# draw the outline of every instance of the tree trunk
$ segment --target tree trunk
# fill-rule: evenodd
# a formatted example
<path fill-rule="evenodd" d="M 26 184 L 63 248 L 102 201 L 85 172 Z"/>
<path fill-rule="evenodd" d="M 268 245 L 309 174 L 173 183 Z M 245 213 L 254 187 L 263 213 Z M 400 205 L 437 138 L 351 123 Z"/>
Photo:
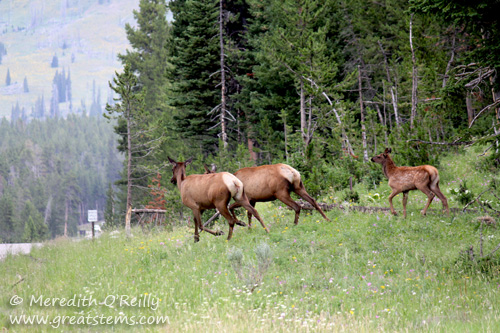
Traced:
<path fill-rule="evenodd" d="M 132 186 L 131 172 L 132 162 L 132 154 L 131 131 L 131 107 L 130 103 L 126 106 L 128 107 L 127 114 L 127 173 L 127 201 L 126 205 L 127 213 L 127 217 L 125 223 L 125 230 L 128 238 L 131 234 L 130 217 L 128 213 L 132 208 L 131 188 Z"/>
<path fill-rule="evenodd" d="M 470 127 L 471 124 L 474 117 L 474 111 L 472 105 L 472 101 L 470 92 L 468 89 L 466 97 L 466 103 L 468 119 L 468 126 Z"/>
<path fill-rule="evenodd" d="M 410 19 L 410 23 L 409 36 L 410 44 L 412 59 L 412 94 L 411 107 L 410 124 L 410 128 L 413 129 L 414 127 L 414 122 L 416 117 L 417 111 L 417 91 L 418 85 L 417 70 L 415 54 L 413 44 L 412 30 L 413 28 L 413 18 L 414 14 L 411 14 Z"/>
<path fill-rule="evenodd" d="M 358 66 L 358 76 L 359 96 L 360 102 L 361 124 L 362 135 L 363 155 L 363 160 L 364 162 L 368 162 L 367 144 L 366 135 L 365 117 L 364 110 L 363 100 L 362 89 L 361 70 L 359 64 Z"/>
<path fill-rule="evenodd" d="M 288 155 L 288 138 L 287 127 L 286 118 L 286 114 L 285 110 L 281 110 L 281 114 L 284 128 L 284 133 L 285 155 L 287 163 L 288 163 L 289 156 Z"/>
<path fill-rule="evenodd" d="M 306 116 L 305 103 L 304 84 L 302 78 L 300 81 L 300 122 L 301 134 L 304 144 L 305 145 L 306 145 L 307 137 L 305 130 L 306 132 Z"/>
<path fill-rule="evenodd" d="M 67 237 L 68 233 L 68 215 L 69 205 L 68 200 L 65 200 L 65 217 L 64 232 L 64 236 Z"/>
<path fill-rule="evenodd" d="M 223 2 L 224 1 L 220 0 L 219 7 L 220 5 L 219 20 L 219 26 L 220 48 L 220 56 L 221 78 L 221 109 L 220 113 L 221 127 L 221 131 L 223 146 L 224 149 L 227 149 L 228 143 L 227 133 L 226 128 L 226 121 L 225 117 L 226 109 L 226 89 L 225 74 L 224 51 L 223 26 L 223 17 L 224 19 L 223 10 Z"/>
<path fill-rule="evenodd" d="M 248 151 L 249 149 L 250 159 L 255 163 L 253 164 L 257 164 L 257 157 L 258 159 L 257 153 L 254 152 L 253 148 L 254 146 L 253 139 L 250 138 L 250 136 L 248 136 L 247 141 Z"/>
<path fill-rule="evenodd" d="M 443 79 L 442 87 L 444 88 L 446 85 L 448 77 L 448 74 L 454 61 L 455 52 L 456 38 L 456 30 L 454 27 L 453 31 L 452 42 L 450 59 L 447 64 L 447 65 Z"/>
<path fill-rule="evenodd" d="M 398 110 L 397 93 L 395 93 L 395 87 L 391 80 L 387 58 L 387 56 L 384 50 L 380 41 L 378 41 L 378 43 L 384 57 L 384 61 L 386 72 L 386 74 L 387 80 L 390 86 L 391 97 L 394 113 L 397 131 L 398 129 L 399 131 L 401 123 L 400 120 L 398 113 Z"/>

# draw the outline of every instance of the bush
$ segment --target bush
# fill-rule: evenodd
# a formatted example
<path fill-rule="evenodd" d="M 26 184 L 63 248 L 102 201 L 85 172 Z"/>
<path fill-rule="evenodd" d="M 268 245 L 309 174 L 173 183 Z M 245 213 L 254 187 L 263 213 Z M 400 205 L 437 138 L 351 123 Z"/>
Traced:
<path fill-rule="evenodd" d="M 450 189 L 450 193 L 456 197 L 457 201 L 464 205 L 468 204 L 470 202 L 474 199 L 474 194 L 469 190 L 465 181 L 461 183 L 458 189 Z"/>
<path fill-rule="evenodd" d="M 229 251 L 227 256 L 239 280 L 243 281 L 246 287 L 251 291 L 253 291 L 262 283 L 264 276 L 272 262 L 272 251 L 268 243 L 262 242 L 255 248 L 255 252 L 257 260 L 257 263 L 250 261 L 245 264 L 244 259 L 243 250 L 234 247 Z"/>

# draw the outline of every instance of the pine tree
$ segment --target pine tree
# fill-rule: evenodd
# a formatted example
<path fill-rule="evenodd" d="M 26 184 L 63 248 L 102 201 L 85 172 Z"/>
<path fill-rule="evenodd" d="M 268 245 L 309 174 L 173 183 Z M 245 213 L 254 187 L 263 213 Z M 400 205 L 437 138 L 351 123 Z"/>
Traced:
<path fill-rule="evenodd" d="M 10 69 L 8 69 L 6 77 L 6 86 L 9 86 L 11 84 L 11 80 Z"/>
<path fill-rule="evenodd" d="M 9 192 L 4 192 L 0 199 L 0 211 L 2 212 L 0 215 L 0 238 L 3 243 L 15 242 L 14 233 L 15 224 L 14 205 L 14 199 Z"/>
<path fill-rule="evenodd" d="M 166 71 L 168 64 L 168 48 L 172 42 L 170 36 L 170 27 L 166 17 L 167 6 L 165 0 L 141 0 L 139 3 L 139 11 L 134 10 L 134 17 L 137 23 L 137 28 L 134 27 L 127 23 L 125 27 L 126 33 L 131 46 L 133 50 L 127 50 L 125 54 L 117 55 L 124 65 L 129 64 L 132 71 L 137 74 L 138 82 L 141 89 L 145 89 L 145 98 L 146 108 L 151 111 L 153 115 L 166 110 L 165 103 L 166 77 Z"/>
<path fill-rule="evenodd" d="M 174 67 L 171 73 L 172 81 L 170 104 L 176 108 L 176 129 L 184 136 L 193 140 L 195 146 L 201 146 L 204 151 L 213 151 L 217 149 L 218 143 L 217 132 L 217 119 L 209 112 L 220 103 L 220 92 L 216 87 L 220 82 L 214 74 L 220 70 L 219 63 L 219 46 L 217 38 L 218 1 L 170 1 L 170 7 L 174 17 L 173 28 L 174 52 L 171 60 Z"/>
<path fill-rule="evenodd" d="M 104 212 L 105 227 L 110 229 L 115 228 L 118 226 L 118 221 L 120 221 L 116 213 L 117 211 L 117 206 L 115 194 L 113 187 L 111 183 L 108 184 L 108 189 L 106 193 L 106 206 Z"/>
<path fill-rule="evenodd" d="M 55 53 L 52 59 L 51 66 L 53 68 L 57 68 L 58 66 L 58 58 L 56 54 Z"/>
<path fill-rule="evenodd" d="M 148 154 L 148 144 L 137 142 L 146 135 L 143 131 L 145 125 L 142 120 L 145 113 L 144 102 L 144 94 L 136 91 L 137 89 L 138 80 L 127 63 L 122 74 L 116 73 L 112 83 L 109 84 L 110 88 L 119 96 L 116 104 L 106 106 L 109 115 L 118 119 L 118 125 L 115 129 L 120 136 L 119 150 L 126 152 L 126 178 L 127 190 L 126 205 L 127 215 L 125 228 L 128 236 L 130 233 L 130 214 L 133 202 L 132 193 L 132 187 L 135 185 L 133 175 L 136 165 L 133 159 L 138 154 Z"/>
<path fill-rule="evenodd" d="M 27 78 L 28 77 L 25 77 L 23 83 L 23 91 L 24 93 L 28 93 L 29 91 L 28 83 Z"/>
<path fill-rule="evenodd" d="M 25 242 L 37 242 L 45 240 L 48 238 L 49 234 L 47 225 L 44 223 L 43 218 L 41 214 L 36 208 L 31 201 L 27 201 L 21 214 L 21 219 L 25 221 L 23 234 L 22 239 Z"/>

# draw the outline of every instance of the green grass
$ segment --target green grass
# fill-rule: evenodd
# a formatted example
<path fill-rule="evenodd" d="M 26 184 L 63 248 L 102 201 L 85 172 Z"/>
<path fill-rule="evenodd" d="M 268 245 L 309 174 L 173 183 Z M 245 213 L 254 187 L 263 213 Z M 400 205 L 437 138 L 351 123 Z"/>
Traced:
<path fill-rule="evenodd" d="M 22 325 L 10 323 L 10 315 L 46 315 L 54 321 L 63 316 L 90 317 L 101 316 L 168 316 L 168 323 L 153 325 L 62 324 L 64 330 L 104 331 L 109 329 L 144 331 L 236 331 L 240 332 L 299 331 L 369 331 L 495 332 L 500 330 L 500 285 L 498 253 L 489 265 L 473 266 L 459 254 L 472 245 L 478 256 L 480 230 L 474 220 L 478 214 L 459 214 L 448 218 L 435 211 L 426 217 L 419 216 L 420 202 L 411 201 L 408 219 L 385 214 L 366 214 L 336 210 L 327 212 L 331 222 L 324 221 L 318 213 L 304 211 L 297 226 L 293 226 L 293 212 L 271 203 L 258 204 L 257 208 L 272 232 L 267 235 L 257 222 L 252 229 L 236 227 L 232 241 L 202 233 L 200 243 L 193 243 L 193 228 L 187 226 L 144 234 L 140 229 L 133 229 L 133 238 L 127 239 L 122 232 L 114 234 L 107 233 L 95 240 L 74 241 L 59 239 L 46 243 L 42 248 L 33 250 L 30 256 L 8 256 L 0 265 L 0 326 L 13 331 L 52 330 L 50 325 Z M 41 295 L 45 299 L 63 298 L 82 300 L 91 296 L 97 303 L 78 307 L 29 304 L 32 299 L 38 300 Z M 499 242 L 499 231 L 495 226 L 484 227 L 484 253 L 489 253 Z M 266 243 L 271 250 L 271 264 L 266 271 L 258 271 L 260 261 L 255 252 Z M 446 165 L 447 157 L 441 167 L 445 189 L 456 171 Z M 129 302 L 133 297 L 150 302 L 141 307 L 124 304 L 118 307 L 121 296 Z M 244 255 L 239 278 L 231 259 L 238 251 Z M 479 188 L 475 181 L 482 180 L 484 175 L 465 173 L 474 191 Z M 227 224 L 219 219 L 213 228 L 227 232 Z M 20 306 L 8 305 L 15 295 L 25 300 Z M 359 187 L 361 198 L 371 192 Z M 380 205 L 387 206 L 386 197 L 382 196 Z M 150 301 L 158 300 L 158 307 Z M 467 153 L 464 158 L 476 155 Z"/>

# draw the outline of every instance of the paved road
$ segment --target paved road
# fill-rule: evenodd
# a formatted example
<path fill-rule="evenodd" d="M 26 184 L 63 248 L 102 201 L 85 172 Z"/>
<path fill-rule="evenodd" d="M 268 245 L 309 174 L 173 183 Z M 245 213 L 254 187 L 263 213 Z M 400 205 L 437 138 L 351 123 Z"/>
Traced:
<path fill-rule="evenodd" d="M 0 260 L 5 258 L 9 253 L 16 254 L 20 253 L 23 254 L 29 254 L 33 246 L 40 246 L 43 244 L 39 243 L 16 243 L 14 244 L 0 244 Z"/>

